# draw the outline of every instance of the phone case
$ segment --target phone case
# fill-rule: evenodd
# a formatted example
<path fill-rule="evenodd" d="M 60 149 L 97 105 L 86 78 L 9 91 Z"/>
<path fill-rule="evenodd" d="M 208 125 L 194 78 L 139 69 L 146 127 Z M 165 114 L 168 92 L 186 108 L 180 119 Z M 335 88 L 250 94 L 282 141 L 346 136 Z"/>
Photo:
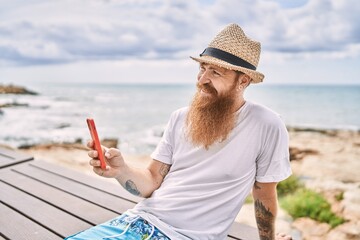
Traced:
<path fill-rule="evenodd" d="M 106 164 L 104 156 L 102 152 L 102 150 L 100 142 L 96 128 L 94 120 L 91 118 L 87 118 L 87 123 L 91 136 L 91 137 L 94 142 L 94 148 L 98 153 L 98 159 L 100 160 L 101 166 L 100 164 L 101 169 L 106 169 Z"/>

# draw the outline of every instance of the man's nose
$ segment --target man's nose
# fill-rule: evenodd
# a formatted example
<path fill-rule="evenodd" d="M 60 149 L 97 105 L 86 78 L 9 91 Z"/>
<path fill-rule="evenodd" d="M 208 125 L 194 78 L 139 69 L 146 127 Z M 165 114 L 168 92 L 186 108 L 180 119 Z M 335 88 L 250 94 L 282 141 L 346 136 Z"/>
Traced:
<path fill-rule="evenodd" d="M 198 83 L 201 84 L 206 84 L 211 82 L 210 78 L 209 77 L 209 72 L 205 70 L 204 72 L 200 73 L 199 72 L 198 79 Z"/>

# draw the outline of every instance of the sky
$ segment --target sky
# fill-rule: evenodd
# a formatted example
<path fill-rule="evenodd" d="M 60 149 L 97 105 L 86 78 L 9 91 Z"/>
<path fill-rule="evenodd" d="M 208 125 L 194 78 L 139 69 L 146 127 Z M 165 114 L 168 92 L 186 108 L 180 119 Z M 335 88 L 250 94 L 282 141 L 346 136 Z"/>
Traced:
<path fill-rule="evenodd" d="M 230 23 L 238 23 L 250 38 L 261 42 L 262 50 L 258 70 L 265 74 L 264 84 L 360 84 L 360 1 L 354 0 L 178 0 L 0 0 L 0 83 L 23 84 L 37 82 L 146 83 L 195 83 L 199 65 L 188 57 L 199 55 L 220 30 Z"/>

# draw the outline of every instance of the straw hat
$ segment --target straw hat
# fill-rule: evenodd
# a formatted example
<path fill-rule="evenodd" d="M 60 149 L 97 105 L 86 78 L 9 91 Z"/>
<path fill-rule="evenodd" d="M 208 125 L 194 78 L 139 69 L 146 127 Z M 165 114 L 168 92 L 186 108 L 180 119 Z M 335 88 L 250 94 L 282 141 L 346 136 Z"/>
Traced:
<path fill-rule="evenodd" d="M 261 49 L 260 43 L 247 37 L 241 28 L 236 24 L 230 24 L 223 29 L 210 43 L 208 47 L 200 55 L 200 57 L 190 57 L 196 61 L 215 65 L 232 70 L 240 71 L 250 76 L 252 80 L 251 83 L 258 83 L 263 81 L 264 75 L 256 70 L 259 60 Z"/>

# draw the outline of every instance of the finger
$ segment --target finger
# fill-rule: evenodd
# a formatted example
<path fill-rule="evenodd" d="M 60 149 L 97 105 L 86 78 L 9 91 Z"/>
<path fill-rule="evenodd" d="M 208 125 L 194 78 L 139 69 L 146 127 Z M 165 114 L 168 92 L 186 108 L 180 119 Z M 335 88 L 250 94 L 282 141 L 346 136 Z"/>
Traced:
<path fill-rule="evenodd" d="M 97 158 L 98 156 L 98 152 L 95 150 L 91 150 L 93 151 L 88 151 L 88 156 L 91 158 Z"/>
<path fill-rule="evenodd" d="M 101 175 L 101 170 L 102 172 L 101 168 L 97 167 L 94 167 L 93 169 L 94 173 L 98 174 L 96 175 Z"/>
<path fill-rule="evenodd" d="M 92 159 L 89 161 L 90 166 L 95 167 L 100 167 L 101 165 L 101 164 L 100 160 Z"/>
<path fill-rule="evenodd" d="M 104 176 L 104 174 L 106 171 L 107 170 L 103 170 L 99 167 L 94 167 L 93 170 L 96 174 L 100 176 Z"/>
<path fill-rule="evenodd" d="M 120 150 L 113 148 L 109 148 L 111 149 L 107 149 L 105 152 L 105 156 L 107 159 L 111 159 L 115 157 L 122 157 Z"/>
<path fill-rule="evenodd" d="M 93 140 L 89 140 L 87 143 L 87 147 L 90 148 L 92 148 L 93 150 L 94 142 Z"/>

